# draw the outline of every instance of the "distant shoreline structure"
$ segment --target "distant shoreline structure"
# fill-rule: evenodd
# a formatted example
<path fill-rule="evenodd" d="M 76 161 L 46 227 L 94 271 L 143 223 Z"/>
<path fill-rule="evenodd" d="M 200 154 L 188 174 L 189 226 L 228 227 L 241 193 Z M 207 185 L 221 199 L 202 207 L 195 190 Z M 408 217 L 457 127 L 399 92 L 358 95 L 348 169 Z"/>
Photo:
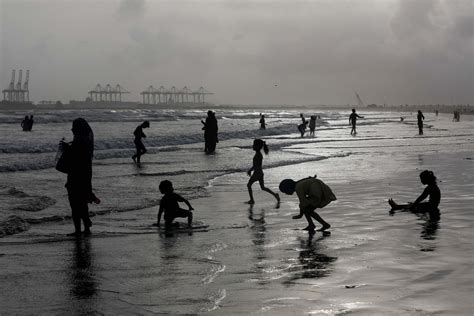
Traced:
<path fill-rule="evenodd" d="M 474 106 L 469 105 L 409 105 L 387 106 L 371 104 L 365 107 L 360 107 L 356 105 L 300 105 L 278 104 L 223 104 L 203 103 L 199 104 L 187 103 L 146 104 L 138 102 L 128 102 L 124 101 L 120 102 L 90 101 L 78 101 L 72 100 L 68 103 L 64 104 L 60 102 L 44 102 L 36 104 L 29 102 L 20 102 L 0 101 L 0 110 L 26 110 L 59 109 L 70 110 L 79 109 L 115 109 L 119 110 L 134 109 L 169 109 L 173 110 L 186 109 L 256 109 L 260 110 L 271 109 L 301 110 L 307 112 L 322 110 L 349 110 L 352 108 L 356 108 L 361 111 L 380 111 L 403 112 L 411 112 L 419 110 L 426 112 L 452 113 L 454 111 L 459 111 L 464 114 L 474 114 Z"/>

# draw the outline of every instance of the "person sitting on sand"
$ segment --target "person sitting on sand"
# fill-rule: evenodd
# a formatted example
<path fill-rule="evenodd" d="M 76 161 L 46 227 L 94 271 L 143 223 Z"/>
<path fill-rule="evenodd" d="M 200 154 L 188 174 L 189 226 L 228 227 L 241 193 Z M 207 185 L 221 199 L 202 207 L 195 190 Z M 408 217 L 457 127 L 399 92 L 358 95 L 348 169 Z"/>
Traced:
<path fill-rule="evenodd" d="M 160 202 L 159 212 L 157 216 L 157 225 L 159 228 L 162 214 L 164 211 L 165 229 L 169 231 L 172 227 L 172 223 L 174 219 L 179 217 L 188 219 L 188 227 L 191 228 L 192 226 L 193 215 L 192 211 L 194 210 L 188 200 L 187 200 L 178 194 L 174 193 L 172 182 L 168 180 L 160 181 L 159 189 L 163 196 Z M 189 210 L 185 210 L 180 208 L 178 202 L 182 202 L 186 204 Z"/>
<path fill-rule="evenodd" d="M 323 231 L 332 227 L 317 214 L 314 209 L 326 207 L 331 201 L 337 200 L 331 189 L 323 182 L 315 177 L 308 177 L 295 182 L 293 179 L 286 179 L 281 182 L 279 186 L 280 191 L 291 196 L 296 191 L 299 201 L 300 214 L 293 216 L 293 219 L 299 219 L 304 215 L 309 225 L 303 230 L 314 231 L 315 227 L 316 227 L 311 218 L 313 218 L 323 226 L 317 231 Z"/>
<path fill-rule="evenodd" d="M 411 211 L 415 213 L 429 213 L 431 220 L 438 220 L 440 215 L 438 207 L 440 202 L 441 197 L 441 193 L 439 188 L 437 184 L 436 178 L 432 171 L 425 170 L 419 174 L 421 183 L 427 186 L 421 195 L 412 203 L 404 204 L 404 205 L 395 203 L 391 197 L 388 201 L 389 205 L 392 207 L 392 211 L 401 210 L 407 210 Z M 429 196 L 428 202 L 421 202 L 424 200 Z"/>
<path fill-rule="evenodd" d="M 247 203 L 251 205 L 255 203 L 251 186 L 253 183 L 258 181 L 262 190 L 269 193 L 273 195 L 277 201 L 277 208 L 279 207 L 280 199 L 279 194 L 275 193 L 264 185 L 264 176 L 262 164 L 263 160 L 263 156 L 261 152 L 262 148 L 267 155 L 269 150 L 266 144 L 263 140 L 259 139 L 255 139 L 253 143 L 253 150 L 255 151 L 255 155 L 253 159 L 253 166 L 249 169 L 247 173 L 250 178 L 247 185 L 248 190 L 250 199 Z"/>

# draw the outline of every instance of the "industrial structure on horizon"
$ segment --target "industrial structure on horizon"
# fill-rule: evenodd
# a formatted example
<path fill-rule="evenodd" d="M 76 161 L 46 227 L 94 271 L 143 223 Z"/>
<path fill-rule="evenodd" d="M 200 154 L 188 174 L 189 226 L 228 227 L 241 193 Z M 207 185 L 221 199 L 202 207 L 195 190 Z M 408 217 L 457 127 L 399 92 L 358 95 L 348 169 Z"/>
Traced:
<path fill-rule="evenodd" d="M 171 87 L 171 89 L 166 89 L 162 86 L 157 89 L 150 85 L 146 90 L 141 92 L 143 104 L 185 104 L 189 103 L 196 104 L 205 104 L 205 95 L 213 95 L 214 93 L 208 91 L 201 86 L 196 92 L 191 90 L 186 86 L 180 90 L 175 88 L 175 86 Z"/>
<path fill-rule="evenodd" d="M 9 102 L 24 103 L 30 103 L 29 96 L 29 70 L 26 71 L 26 79 L 22 86 L 22 69 L 19 70 L 19 76 L 18 81 L 15 86 L 15 75 L 16 71 L 15 68 L 12 72 L 11 81 L 7 89 L 2 90 L 3 96 L 3 101 Z"/>

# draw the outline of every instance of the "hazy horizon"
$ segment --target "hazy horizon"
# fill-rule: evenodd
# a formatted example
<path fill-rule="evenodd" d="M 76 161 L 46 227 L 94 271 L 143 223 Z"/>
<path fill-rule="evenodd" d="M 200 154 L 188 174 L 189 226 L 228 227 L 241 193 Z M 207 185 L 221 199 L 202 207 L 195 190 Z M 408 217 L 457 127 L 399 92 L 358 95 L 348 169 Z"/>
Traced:
<path fill-rule="evenodd" d="M 425 0 L 297 1 L 235 1 L 229 0 L 173 1 L 117 0 L 94 1 L 24 0 L 0 0 L 0 86 L 2 90 L 8 87 L 13 69 L 17 70 L 15 84 L 18 80 L 18 70 L 23 68 L 23 82 L 26 70 L 30 69 L 30 96 L 35 103 L 44 100 L 84 100 L 96 84 L 120 84 L 132 93 L 125 97 L 126 101 L 141 101 L 140 93 L 150 85 L 181 88 L 186 86 L 196 91 L 201 85 L 216 94 L 206 100 L 216 103 L 238 104 L 356 104 L 355 91 L 359 93 L 366 104 L 474 104 L 474 98 L 474 14 L 472 1 Z"/>

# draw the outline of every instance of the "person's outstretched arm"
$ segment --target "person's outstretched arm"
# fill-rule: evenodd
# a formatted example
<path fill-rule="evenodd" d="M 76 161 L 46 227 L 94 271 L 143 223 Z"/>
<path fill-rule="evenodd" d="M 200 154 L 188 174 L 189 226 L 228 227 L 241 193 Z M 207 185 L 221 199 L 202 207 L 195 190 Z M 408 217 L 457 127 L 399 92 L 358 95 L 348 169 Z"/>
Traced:
<path fill-rule="evenodd" d="M 425 189 L 421 195 L 417 198 L 411 206 L 412 207 L 416 206 L 416 205 L 422 201 L 427 197 L 428 197 L 429 193 L 429 189 L 427 188 L 426 188 Z"/>
<path fill-rule="evenodd" d="M 177 194 L 178 199 L 177 197 L 178 202 L 182 202 L 186 204 L 187 205 L 189 210 L 192 211 L 190 210 L 194 210 L 193 208 L 187 199 L 183 198 L 182 196 Z"/>

